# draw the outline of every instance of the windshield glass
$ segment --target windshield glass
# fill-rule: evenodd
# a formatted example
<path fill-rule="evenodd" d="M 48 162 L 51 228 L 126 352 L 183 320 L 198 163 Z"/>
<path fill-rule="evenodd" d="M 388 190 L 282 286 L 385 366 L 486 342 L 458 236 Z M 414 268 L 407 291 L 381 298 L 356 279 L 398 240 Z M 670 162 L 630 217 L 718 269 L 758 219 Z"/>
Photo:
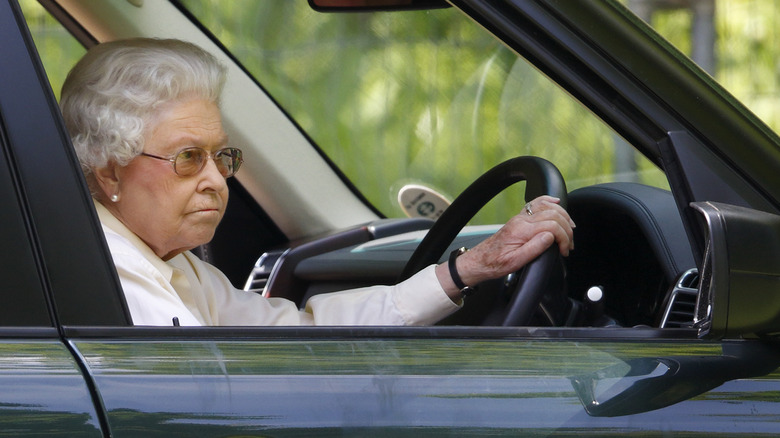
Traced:
<path fill-rule="evenodd" d="M 569 190 L 598 182 L 631 181 L 666 187 L 664 174 L 629 146 L 595 116 L 505 46 L 455 9 L 363 14 L 313 12 L 305 2 L 188 0 L 182 2 L 230 50 L 373 205 L 390 218 L 404 215 L 397 202 L 397 191 L 406 184 L 421 184 L 435 189 L 451 200 L 482 173 L 506 159 L 525 154 L 547 158 L 561 170 Z M 500 223 L 520 210 L 524 202 L 518 187 L 493 201 L 472 223 Z"/>

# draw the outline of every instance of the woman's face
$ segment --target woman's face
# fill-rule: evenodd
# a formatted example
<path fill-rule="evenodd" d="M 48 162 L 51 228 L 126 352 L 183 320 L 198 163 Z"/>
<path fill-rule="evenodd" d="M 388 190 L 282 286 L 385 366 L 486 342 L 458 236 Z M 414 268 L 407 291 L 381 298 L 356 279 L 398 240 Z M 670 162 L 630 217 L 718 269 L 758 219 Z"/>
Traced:
<path fill-rule="evenodd" d="M 183 177 L 176 174 L 171 162 L 139 155 L 127 165 L 116 169 L 118 202 L 105 202 L 115 216 L 152 248 L 165 261 L 180 253 L 210 241 L 224 213 L 228 199 L 228 191 L 225 178 L 221 175 L 213 161 L 208 158 L 203 169 L 195 175 Z M 196 99 L 172 104 L 162 110 L 145 136 L 145 153 L 169 158 L 186 147 L 199 147 L 212 152 L 227 146 L 227 136 L 223 129 L 219 109 L 215 103 L 204 100 Z M 114 193 L 106 193 L 109 198 Z"/>

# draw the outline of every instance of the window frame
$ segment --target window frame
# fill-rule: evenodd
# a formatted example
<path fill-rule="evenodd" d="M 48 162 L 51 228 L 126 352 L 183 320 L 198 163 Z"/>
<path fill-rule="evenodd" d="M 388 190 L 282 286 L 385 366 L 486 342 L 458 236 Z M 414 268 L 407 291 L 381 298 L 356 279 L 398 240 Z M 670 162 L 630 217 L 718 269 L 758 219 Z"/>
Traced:
<path fill-rule="evenodd" d="M 129 314 L 119 283 L 87 186 L 68 136 L 55 98 L 19 5 L 12 1 L 0 15 L 10 22 L 2 23 L 3 43 L 0 47 L 0 55 L 9 68 L 4 69 L 4 80 L 0 86 L 0 106 L 7 138 L 7 154 L 11 159 L 33 250 L 35 254 L 39 278 L 50 302 L 52 317 L 57 325 L 129 325 Z"/>

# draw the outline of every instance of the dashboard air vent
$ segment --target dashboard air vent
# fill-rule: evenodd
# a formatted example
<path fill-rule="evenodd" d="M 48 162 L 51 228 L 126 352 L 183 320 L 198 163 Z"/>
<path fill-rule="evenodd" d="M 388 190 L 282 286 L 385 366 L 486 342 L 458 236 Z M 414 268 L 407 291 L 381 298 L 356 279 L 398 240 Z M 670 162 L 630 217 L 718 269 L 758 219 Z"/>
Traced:
<path fill-rule="evenodd" d="M 673 288 L 669 293 L 666 307 L 660 325 L 661 328 L 689 328 L 693 327 L 697 299 L 698 295 L 699 275 L 697 269 L 691 269 L 682 274 Z"/>
<path fill-rule="evenodd" d="M 279 259 L 284 255 L 285 251 L 273 251 L 264 253 L 257 261 L 244 286 L 244 290 L 258 293 L 262 293 L 265 287 L 274 267 Z"/>

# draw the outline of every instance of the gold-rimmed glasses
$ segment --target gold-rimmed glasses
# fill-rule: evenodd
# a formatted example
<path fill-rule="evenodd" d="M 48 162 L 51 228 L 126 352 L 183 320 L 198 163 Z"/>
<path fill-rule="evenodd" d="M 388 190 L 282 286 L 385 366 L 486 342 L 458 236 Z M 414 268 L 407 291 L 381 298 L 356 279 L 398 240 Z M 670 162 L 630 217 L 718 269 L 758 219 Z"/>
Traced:
<path fill-rule="evenodd" d="M 183 177 L 195 175 L 201 171 L 205 165 L 208 157 L 211 157 L 220 173 L 225 178 L 232 177 L 238 171 L 243 161 L 241 149 L 231 147 L 220 149 L 212 153 L 204 149 L 197 147 L 190 147 L 181 150 L 171 157 L 163 157 L 142 152 L 140 155 L 148 157 L 171 162 L 175 173 Z"/>

